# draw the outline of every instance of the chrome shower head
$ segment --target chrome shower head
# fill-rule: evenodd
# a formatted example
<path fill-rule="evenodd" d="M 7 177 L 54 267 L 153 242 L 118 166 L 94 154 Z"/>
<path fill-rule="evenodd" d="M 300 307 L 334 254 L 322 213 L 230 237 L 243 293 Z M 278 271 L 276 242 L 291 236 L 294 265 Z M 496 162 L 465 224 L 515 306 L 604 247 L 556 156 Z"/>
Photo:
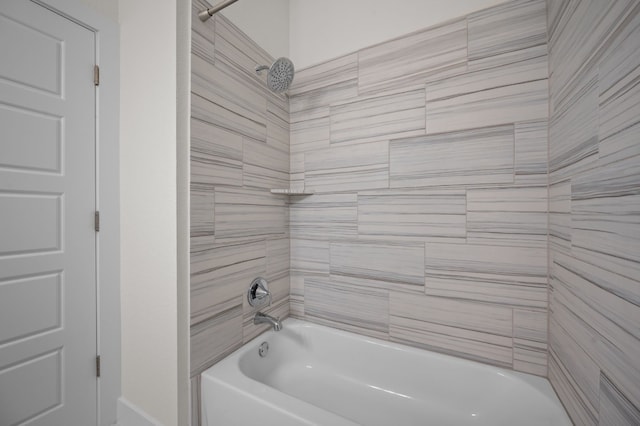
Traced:
<path fill-rule="evenodd" d="M 292 82 L 294 77 L 295 71 L 293 63 L 287 58 L 281 57 L 274 61 L 274 62 L 270 67 L 265 65 L 260 65 L 256 67 L 256 72 L 259 73 L 268 68 L 267 79 L 267 87 L 274 92 L 279 93 L 286 91 Z"/>

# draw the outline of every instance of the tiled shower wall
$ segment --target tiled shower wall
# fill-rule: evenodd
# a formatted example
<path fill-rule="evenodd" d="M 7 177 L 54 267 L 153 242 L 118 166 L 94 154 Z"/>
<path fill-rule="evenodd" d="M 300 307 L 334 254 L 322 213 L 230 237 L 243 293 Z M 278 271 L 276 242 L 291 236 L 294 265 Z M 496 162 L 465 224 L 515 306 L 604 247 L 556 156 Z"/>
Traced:
<path fill-rule="evenodd" d="M 272 305 L 262 311 L 283 317 L 289 314 L 289 257 L 288 208 L 286 197 L 271 194 L 268 189 L 289 187 L 289 123 L 288 100 L 284 95 L 275 95 L 266 89 L 263 77 L 256 75 L 254 69 L 257 64 L 271 64 L 274 59 L 220 14 L 204 23 L 198 19 L 197 12 L 211 6 L 200 0 L 194 0 L 192 21 L 191 166 L 191 331 L 192 425 L 199 425 L 199 374 L 268 327 L 252 325 L 254 311 L 246 301 L 246 291 L 252 279 L 258 276 L 267 277 L 273 297 Z"/>
<path fill-rule="evenodd" d="M 640 425 L 640 28 L 640 3 L 636 0 L 596 1 L 555 1 L 549 1 L 550 93 L 550 293 L 549 378 L 575 423 L 579 425 Z"/>
<path fill-rule="evenodd" d="M 290 92 L 291 186 L 313 191 L 315 195 L 291 197 L 290 214 L 291 254 L 291 315 L 347 330 L 540 375 L 547 374 L 547 158 L 548 72 L 545 0 L 510 2 L 300 71 Z"/>

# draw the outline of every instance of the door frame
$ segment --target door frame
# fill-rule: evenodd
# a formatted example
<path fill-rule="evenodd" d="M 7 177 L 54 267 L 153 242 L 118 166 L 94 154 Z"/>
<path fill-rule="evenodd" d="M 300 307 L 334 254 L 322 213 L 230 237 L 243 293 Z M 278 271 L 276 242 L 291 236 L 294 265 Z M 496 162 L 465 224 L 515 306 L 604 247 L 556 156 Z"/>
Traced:
<path fill-rule="evenodd" d="M 119 81 L 119 25 L 78 0 L 30 0 L 94 32 L 95 36 L 96 65 L 100 67 L 100 83 L 96 91 L 96 209 L 100 211 L 100 231 L 96 233 L 97 351 L 101 358 L 101 371 L 98 380 L 97 418 L 100 426 L 108 426 L 117 423 L 117 401 L 121 393 L 121 341 L 120 318 L 120 205 L 119 170 Z"/>

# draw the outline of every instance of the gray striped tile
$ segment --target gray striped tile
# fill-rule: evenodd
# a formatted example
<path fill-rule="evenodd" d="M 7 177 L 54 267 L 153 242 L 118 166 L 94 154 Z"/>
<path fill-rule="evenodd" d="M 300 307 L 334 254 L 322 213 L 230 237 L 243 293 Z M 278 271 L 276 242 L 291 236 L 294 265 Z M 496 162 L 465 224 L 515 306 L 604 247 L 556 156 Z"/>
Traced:
<path fill-rule="evenodd" d="M 290 242 L 289 238 L 282 238 L 278 239 L 270 239 L 266 241 L 266 279 L 270 281 L 276 279 L 287 278 L 290 270 Z"/>
<path fill-rule="evenodd" d="M 190 240 L 192 249 L 213 244 L 215 240 L 214 201 L 214 186 L 192 182 L 190 188 Z"/>
<path fill-rule="evenodd" d="M 377 141 L 385 141 L 391 139 L 425 134 L 425 105 L 424 88 L 419 89 L 398 91 L 382 95 L 375 95 L 367 97 L 360 97 L 353 100 L 332 104 L 330 111 L 331 144 L 352 144 Z"/>
<path fill-rule="evenodd" d="M 292 271 L 290 274 L 290 316 L 297 318 L 304 319 L 305 315 L 304 306 L 304 290 L 305 274 L 301 272 L 296 272 Z"/>
<path fill-rule="evenodd" d="M 482 128 L 465 131 L 423 136 L 414 138 L 394 140 L 390 142 L 390 187 L 394 188 L 442 185 L 471 185 L 491 183 L 512 183 L 514 170 L 514 133 L 512 125 Z"/>
<path fill-rule="evenodd" d="M 192 325 L 190 333 L 191 357 L 191 376 L 199 374 L 237 349 L 242 345 L 242 324 L 243 319 L 242 314 L 242 305 L 240 299 L 238 304 L 222 312 L 218 315 L 212 318 L 197 324 Z"/>
<path fill-rule="evenodd" d="M 323 274 L 328 275 L 330 271 L 329 241 L 307 240 L 298 239 L 292 236 L 290 241 L 291 259 L 291 270 L 297 272 L 307 272 L 315 274 Z"/>
<path fill-rule="evenodd" d="M 292 155 L 320 149 L 327 149 L 330 145 L 330 128 L 329 107 L 318 110 L 313 118 L 305 114 L 301 114 L 298 118 L 292 115 L 292 121 L 290 125 L 290 151 Z M 293 121 L 297 119 L 301 121 Z"/>
<path fill-rule="evenodd" d="M 600 380 L 600 392 L 599 421 L 601 425 L 609 425 L 632 426 L 640 424 L 640 409 L 629 400 L 604 373 L 601 373 Z"/>
<path fill-rule="evenodd" d="M 640 179 L 640 155 L 578 175 L 572 181 L 572 246 L 576 255 L 580 252 L 592 251 L 593 263 L 598 266 L 635 279 L 640 276 L 640 221 L 638 216 L 640 199 L 639 183 Z"/>
<path fill-rule="evenodd" d="M 513 340 L 513 367 L 515 370 L 546 377 L 547 373 L 547 310 L 536 311 L 532 310 L 514 309 L 513 314 L 514 339 Z"/>
<path fill-rule="evenodd" d="M 311 152 L 305 154 L 305 187 L 316 192 L 341 192 L 385 188 L 389 186 L 389 142 L 383 141 L 355 145 L 339 146 Z"/>
<path fill-rule="evenodd" d="M 640 45 L 637 41 L 640 36 L 640 14 L 636 14 L 634 18 L 624 27 L 609 51 L 603 58 L 599 71 L 599 157 L 606 162 L 612 162 L 633 156 L 640 155 L 640 146 L 637 142 L 640 137 L 640 87 L 636 83 L 640 77 Z"/>
<path fill-rule="evenodd" d="M 282 150 L 282 147 L 275 147 L 271 144 L 244 138 L 243 148 L 243 182 L 245 187 L 260 188 L 267 190 L 274 188 L 288 188 L 289 184 L 289 154 L 288 150 Z"/>
<path fill-rule="evenodd" d="M 390 190 L 380 191 L 360 192 L 357 197 L 358 233 L 360 238 L 394 241 L 455 241 L 464 242 L 466 237 L 466 199 L 464 190 L 437 190 L 433 191 L 415 190 Z"/>
<path fill-rule="evenodd" d="M 225 70 L 211 64 L 196 55 L 192 55 L 191 59 L 192 67 L 192 79 L 191 88 L 192 92 L 228 110 L 266 127 L 267 103 L 264 94 L 257 85 L 250 85 L 246 83 L 246 79 L 230 68 Z"/>
<path fill-rule="evenodd" d="M 226 109 L 192 92 L 191 110 L 192 118 L 202 121 L 215 126 L 221 129 L 261 141 L 266 141 L 266 125 L 253 121 L 248 118 Z"/>
<path fill-rule="evenodd" d="M 306 197 L 291 197 L 290 212 L 290 231 L 292 238 L 301 239 L 356 239 L 358 231 L 358 225 L 357 221 L 358 215 L 357 194 L 320 194 Z"/>
<path fill-rule="evenodd" d="M 290 149 L 290 131 L 288 105 L 280 105 L 279 102 L 275 101 L 276 97 L 270 96 L 267 100 L 267 144 L 279 150 L 286 152 L 288 157 Z"/>
<path fill-rule="evenodd" d="M 193 0 L 191 3 L 192 14 L 191 39 L 191 52 L 212 63 L 215 61 L 215 20 L 211 19 L 203 23 L 197 16 L 200 11 L 209 7 L 204 0 Z"/>
<path fill-rule="evenodd" d="M 306 278 L 304 284 L 304 306 L 305 318 L 318 323 L 345 330 L 388 340 L 388 307 L 389 303 L 388 290 L 368 287 L 365 280 L 361 285 L 356 284 L 351 280 L 346 280 L 339 277 L 333 276 L 329 278 Z"/>
<path fill-rule="evenodd" d="M 427 96 L 426 109 L 427 114 L 426 129 L 428 134 L 448 132 L 465 129 L 531 120 L 544 119 L 548 117 L 548 86 L 546 78 L 514 84 L 498 86 L 479 90 L 470 88 L 458 81 L 468 79 L 466 75 L 460 78 L 452 78 L 428 85 L 426 89 Z M 477 77 L 478 81 L 483 81 L 486 77 L 480 72 Z M 540 61 L 540 72 L 547 63 Z M 504 72 L 504 78 L 508 80 L 509 72 Z M 442 88 L 446 84 L 446 91 Z M 499 75 L 495 77 L 499 81 Z"/>
<path fill-rule="evenodd" d="M 194 324 L 216 315 L 225 310 L 237 304 L 245 293 L 248 285 L 252 279 L 266 273 L 266 246 L 264 240 L 244 243 L 217 245 L 200 249 L 191 253 L 191 323 Z"/>
<path fill-rule="evenodd" d="M 234 69 L 240 74 L 249 80 L 262 85 L 264 84 L 264 75 L 260 76 L 254 71 L 257 64 L 271 65 L 273 59 L 270 55 L 229 20 L 221 14 L 217 14 L 210 20 L 215 20 L 215 27 L 216 59 L 218 63 L 222 63 Z"/>
<path fill-rule="evenodd" d="M 391 292 L 389 305 L 390 321 L 389 331 L 391 340 L 440 352 L 501 366 L 511 367 L 513 362 L 512 345 L 512 313 L 510 308 L 432 297 L 416 297 L 410 294 Z"/>
<path fill-rule="evenodd" d="M 548 124 L 547 120 L 519 123 L 515 123 L 515 184 L 542 185 L 547 185 L 548 159 Z"/>
<path fill-rule="evenodd" d="M 513 247 L 470 244 L 457 244 L 427 243 L 425 247 L 425 293 L 429 295 L 500 304 L 518 307 L 545 309 L 547 304 L 547 257 L 545 248 Z"/>
<path fill-rule="evenodd" d="M 468 15 L 468 56 L 471 68 L 474 61 L 489 57 L 520 51 L 546 44 L 547 39 L 546 28 L 546 5 L 544 0 L 520 0 L 511 1 Z"/>
<path fill-rule="evenodd" d="M 577 384 L 572 380 L 570 374 L 559 359 L 557 354 L 554 353 L 553 348 L 549 349 L 549 366 L 548 371 L 550 383 L 553 383 L 553 387 L 562 402 L 564 407 L 571 418 L 576 424 L 588 426 L 597 426 L 598 422 L 597 415 L 591 407 L 584 403 L 578 392 Z"/>
<path fill-rule="evenodd" d="M 284 199 L 280 196 L 273 195 L 264 190 L 216 188 L 215 225 L 217 241 L 240 239 L 253 239 L 263 237 L 282 237 L 287 233 L 286 206 Z"/>
<path fill-rule="evenodd" d="M 567 180 L 549 185 L 549 245 L 554 247 L 554 251 L 562 251 L 567 252 L 571 250 L 571 230 L 572 226 L 571 205 L 571 181 Z"/>
<path fill-rule="evenodd" d="M 242 147 L 243 141 L 241 136 L 206 122 L 192 118 L 191 123 L 191 178 L 193 182 L 215 185 L 236 186 L 242 186 Z"/>
<path fill-rule="evenodd" d="M 477 189 L 468 189 L 467 194 L 467 238 L 469 242 L 499 245 L 524 245 L 530 247 L 546 247 L 548 227 L 547 223 L 548 193 L 547 186 L 541 187 L 508 187 Z"/>
<path fill-rule="evenodd" d="M 563 99 L 561 105 L 557 105 L 551 118 L 550 123 L 549 136 L 552 141 L 562 141 L 562 143 L 551 143 L 549 147 L 549 160 L 550 182 L 555 183 L 591 166 L 597 160 L 598 146 L 598 102 L 597 75 L 593 72 L 583 83 L 577 84 L 574 91 L 569 93 L 567 99 Z"/>
<path fill-rule="evenodd" d="M 467 44 L 467 26 L 465 20 L 458 20 L 419 31 L 360 51 L 358 55 L 358 87 L 361 94 L 377 92 L 400 87 L 405 87 L 423 83 L 430 79 L 458 73 L 466 68 Z"/>
<path fill-rule="evenodd" d="M 358 77 L 358 55 L 354 53 L 340 57 L 303 69 L 297 71 L 293 82 L 289 90 L 289 96 L 293 98 L 300 95 L 326 88 L 342 83 L 354 83 Z M 353 96 L 357 95 L 356 91 Z"/>
<path fill-rule="evenodd" d="M 388 289 L 397 289 L 420 292 L 424 291 L 424 245 L 418 244 L 404 244 L 357 242 L 331 242 L 330 247 L 330 271 L 332 276 L 340 276 L 361 279 L 365 279 L 377 282 L 368 285 Z"/>

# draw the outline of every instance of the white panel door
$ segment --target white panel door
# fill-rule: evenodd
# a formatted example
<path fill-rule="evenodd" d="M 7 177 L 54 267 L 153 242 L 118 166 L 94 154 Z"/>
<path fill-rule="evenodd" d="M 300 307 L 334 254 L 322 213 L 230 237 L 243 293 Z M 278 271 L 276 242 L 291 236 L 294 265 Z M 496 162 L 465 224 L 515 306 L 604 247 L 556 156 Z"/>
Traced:
<path fill-rule="evenodd" d="M 26 0 L 0 0 L 0 425 L 85 426 L 97 424 L 96 331 L 96 238 L 93 223 L 95 207 L 95 87 L 93 83 L 93 68 L 95 61 L 95 37 L 93 32 L 43 7 Z"/>

